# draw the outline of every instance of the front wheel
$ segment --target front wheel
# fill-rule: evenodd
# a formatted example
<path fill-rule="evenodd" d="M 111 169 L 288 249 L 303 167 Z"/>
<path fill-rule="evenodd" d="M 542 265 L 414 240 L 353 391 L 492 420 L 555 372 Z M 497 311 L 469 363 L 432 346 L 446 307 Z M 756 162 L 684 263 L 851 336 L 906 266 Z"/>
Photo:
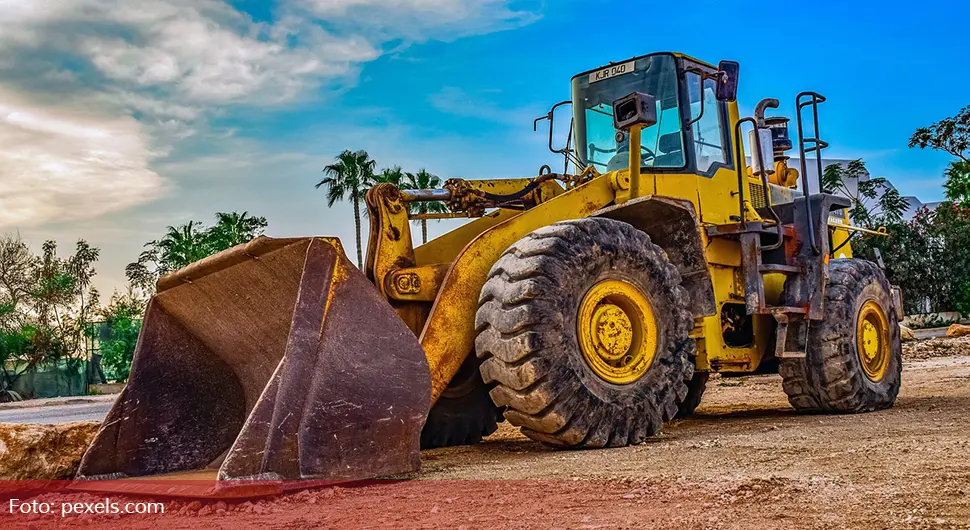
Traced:
<path fill-rule="evenodd" d="M 783 359 L 779 367 L 790 402 L 795 409 L 833 412 L 864 412 L 888 408 L 894 404 L 901 385 L 902 355 L 899 326 L 890 286 L 882 271 L 873 262 L 857 259 L 833 259 L 828 266 L 829 279 L 825 291 L 825 320 L 811 322 L 805 359 Z"/>
<path fill-rule="evenodd" d="M 481 369 L 484 379 L 497 385 L 490 393 L 496 405 L 506 406 L 505 418 L 532 439 L 559 446 L 582 447 L 613 447 L 639 443 L 659 431 L 663 422 L 674 417 L 687 392 L 686 382 L 692 378 L 695 342 L 687 336 L 693 324 L 687 291 L 682 287 L 680 275 L 661 248 L 651 242 L 646 234 L 625 223 L 604 218 L 590 218 L 556 223 L 533 232 L 510 247 L 492 268 L 481 293 L 477 320 L 476 352 L 484 359 Z"/>

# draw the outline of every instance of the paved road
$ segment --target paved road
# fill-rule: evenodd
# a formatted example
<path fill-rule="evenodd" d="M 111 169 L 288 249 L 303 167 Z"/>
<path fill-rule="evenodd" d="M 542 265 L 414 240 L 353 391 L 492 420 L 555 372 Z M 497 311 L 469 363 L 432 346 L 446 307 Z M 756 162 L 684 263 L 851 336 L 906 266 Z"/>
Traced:
<path fill-rule="evenodd" d="M 25 424 L 29 423 L 40 424 L 51 424 L 84 421 L 102 421 L 111 407 L 113 402 L 99 402 L 95 403 L 84 403 L 49 406 L 42 406 L 26 408 L 0 409 L 0 423 L 10 423 Z"/>

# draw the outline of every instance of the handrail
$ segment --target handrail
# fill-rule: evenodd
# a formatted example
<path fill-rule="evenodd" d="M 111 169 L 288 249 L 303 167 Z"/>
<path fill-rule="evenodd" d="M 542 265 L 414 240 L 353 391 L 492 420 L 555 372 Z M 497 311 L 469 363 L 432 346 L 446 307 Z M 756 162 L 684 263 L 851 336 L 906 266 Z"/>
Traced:
<path fill-rule="evenodd" d="M 738 176 L 738 186 L 740 221 L 744 223 L 745 219 L 744 191 L 746 187 L 746 165 L 742 156 L 742 149 L 741 128 L 743 123 L 748 122 L 757 128 L 757 122 L 752 117 L 746 117 L 738 120 L 734 129 L 734 137 L 736 149 L 736 164 Z"/>
<path fill-rule="evenodd" d="M 779 217 L 771 205 L 768 180 L 762 153 L 760 137 L 758 133 L 758 121 L 753 117 L 740 118 L 735 125 L 734 134 L 735 145 L 737 146 L 736 152 L 740 217 L 741 222 L 745 221 L 744 191 L 747 186 L 746 164 L 742 158 L 742 151 L 741 128 L 744 123 L 751 123 L 754 127 L 755 132 L 753 149 L 757 154 L 761 175 L 762 186 L 765 197 L 765 203 L 772 219 L 775 223 L 777 231 L 777 242 L 761 247 L 765 250 L 774 250 L 781 247 L 784 242 L 784 228 Z"/>
<path fill-rule="evenodd" d="M 813 216 L 811 209 L 807 171 L 806 156 L 807 152 L 814 152 L 816 156 L 819 190 L 822 191 L 822 167 L 821 150 L 828 147 L 828 143 L 821 140 L 819 136 L 818 104 L 825 102 L 825 98 L 818 93 L 808 91 L 797 94 L 796 99 L 796 106 L 797 126 L 799 142 L 799 152 L 802 186 L 807 217 L 810 243 L 814 254 L 820 254 L 820 248 L 815 231 Z M 812 106 L 813 114 L 814 137 L 804 138 L 802 115 L 802 108 Z M 806 149 L 806 142 L 811 142 L 813 147 Z M 803 97 L 810 97 L 810 100 L 802 101 Z"/>

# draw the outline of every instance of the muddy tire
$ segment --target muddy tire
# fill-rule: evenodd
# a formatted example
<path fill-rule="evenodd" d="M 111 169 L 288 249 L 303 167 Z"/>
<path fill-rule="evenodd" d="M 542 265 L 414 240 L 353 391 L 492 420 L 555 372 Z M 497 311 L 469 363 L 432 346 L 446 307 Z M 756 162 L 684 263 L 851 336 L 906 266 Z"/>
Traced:
<path fill-rule="evenodd" d="M 842 413 L 866 412 L 892 407 L 898 395 L 902 365 L 899 327 L 890 287 L 882 271 L 872 262 L 859 259 L 837 259 L 828 264 L 829 279 L 826 287 L 824 320 L 811 322 L 805 359 L 782 359 L 779 366 L 784 389 L 793 408 L 803 410 Z"/>
<path fill-rule="evenodd" d="M 473 445 L 478 443 L 485 437 L 496 431 L 498 422 L 503 421 L 503 409 L 494 405 L 488 391 L 495 385 L 486 384 L 479 373 L 480 360 L 474 354 L 470 354 L 465 361 L 449 385 L 431 409 L 421 435 L 421 449 L 429 449 L 462 445 Z"/>
<path fill-rule="evenodd" d="M 680 275 L 661 248 L 653 244 L 646 234 L 625 223 L 600 217 L 561 222 L 537 230 L 511 246 L 494 265 L 482 290 L 476 321 L 477 330 L 476 351 L 484 361 L 480 369 L 485 380 L 496 385 L 490 393 L 495 404 L 506 407 L 505 418 L 532 439 L 558 446 L 581 447 L 614 447 L 640 443 L 658 432 L 663 422 L 673 418 L 687 393 L 686 383 L 693 373 L 694 340 L 687 337 L 693 324 L 688 292 L 682 287 Z M 639 365 L 644 370 L 636 380 L 622 384 L 610 382 L 592 369 L 580 344 L 578 324 L 581 305 L 596 286 L 615 281 L 634 287 L 650 305 L 656 326 L 656 347 L 651 350 L 653 361 Z"/>
<path fill-rule="evenodd" d="M 691 380 L 687 382 L 688 391 L 683 401 L 678 407 L 678 411 L 675 418 L 683 418 L 691 416 L 700 404 L 710 376 L 710 372 L 695 372 Z"/>

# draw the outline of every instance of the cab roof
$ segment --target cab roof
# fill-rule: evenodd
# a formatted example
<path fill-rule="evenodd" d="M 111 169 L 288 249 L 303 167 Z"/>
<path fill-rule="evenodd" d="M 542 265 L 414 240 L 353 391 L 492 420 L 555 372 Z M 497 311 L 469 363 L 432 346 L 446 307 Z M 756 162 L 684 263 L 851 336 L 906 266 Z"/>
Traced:
<path fill-rule="evenodd" d="M 652 53 L 636 56 L 620 61 L 611 61 L 607 64 L 574 75 L 572 79 L 591 74 L 609 66 L 626 63 L 637 60 L 653 56 L 668 55 L 684 61 L 709 68 L 716 71 L 717 69 L 714 65 L 679 52 L 654 52 Z"/>

